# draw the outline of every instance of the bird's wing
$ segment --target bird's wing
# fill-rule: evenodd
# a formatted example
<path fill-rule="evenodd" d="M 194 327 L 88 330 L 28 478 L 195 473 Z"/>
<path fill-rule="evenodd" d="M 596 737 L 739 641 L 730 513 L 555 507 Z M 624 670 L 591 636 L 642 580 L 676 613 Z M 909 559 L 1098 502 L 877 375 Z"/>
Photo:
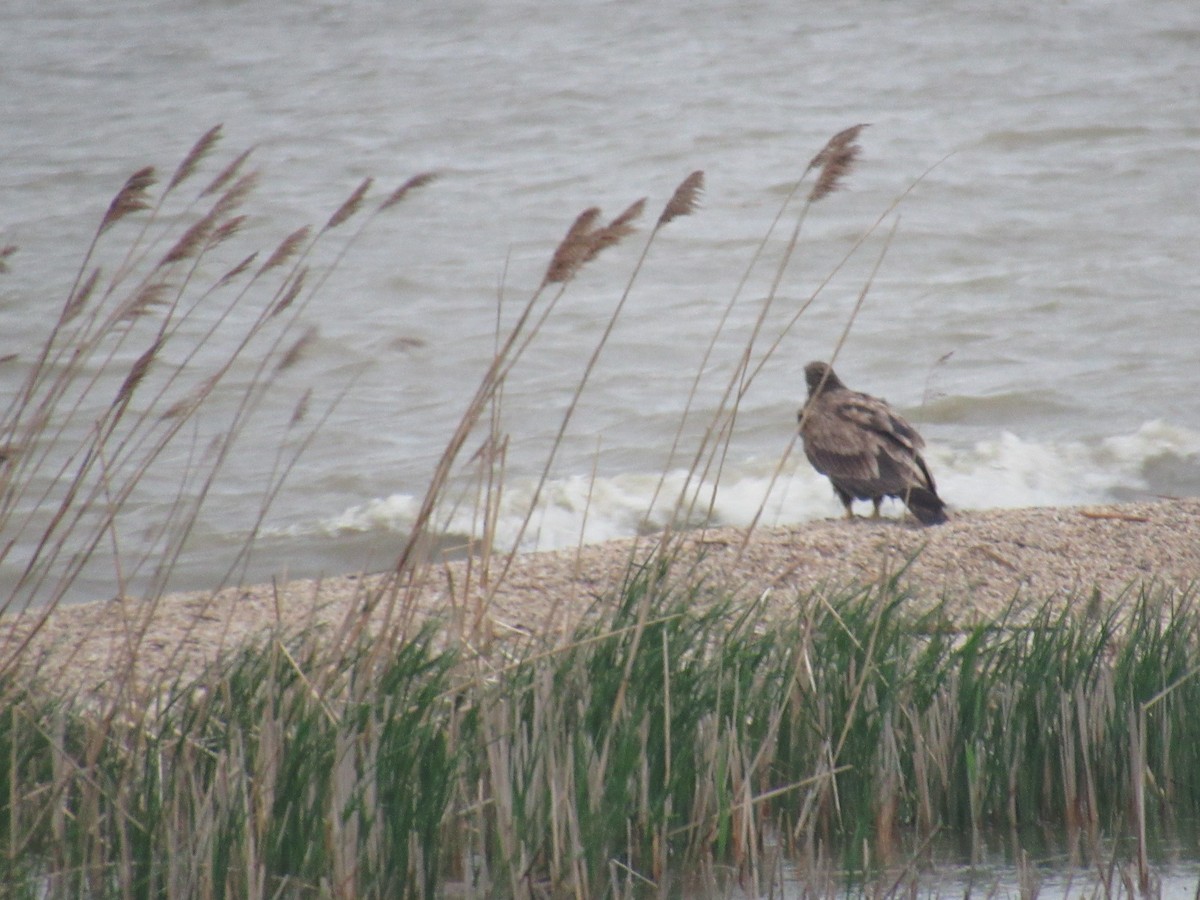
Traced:
<path fill-rule="evenodd" d="M 877 456 L 879 437 L 871 430 L 863 426 L 857 415 L 845 409 L 837 398 L 825 394 L 809 404 L 802 417 L 801 430 L 806 456 L 815 468 L 835 481 L 839 479 L 852 479 L 858 481 L 875 480 L 879 475 Z"/>
<path fill-rule="evenodd" d="M 902 417 L 891 409 L 885 401 L 864 394 L 856 393 L 844 403 L 843 414 L 859 423 L 877 437 L 876 451 L 881 483 L 886 483 L 889 491 L 900 491 L 916 486 L 925 487 L 936 492 L 936 486 L 921 454 L 925 444 L 919 433 Z"/>
<path fill-rule="evenodd" d="M 924 441 L 912 426 L 888 406 L 885 401 L 855 391 L 838 391 L 824 394 L 812 405 L 802 429 L 806 454 L 815 468 L 835 481 L 839 479 L 871 483 L 878 493 L 899 493 L 914 485 L 933 487 L 933 481 L 921 457 Z"/>
<path fill-rule="evenodd" d="M 924 446 L 924 441 L 912 426 L 903 418 L 893 411 L 885 401 L 859 392 L 846 392 L 847 396 L 841 398 L 837 408 L 839 415 L 863 428 L 912 453 L 918 453 Z"/>

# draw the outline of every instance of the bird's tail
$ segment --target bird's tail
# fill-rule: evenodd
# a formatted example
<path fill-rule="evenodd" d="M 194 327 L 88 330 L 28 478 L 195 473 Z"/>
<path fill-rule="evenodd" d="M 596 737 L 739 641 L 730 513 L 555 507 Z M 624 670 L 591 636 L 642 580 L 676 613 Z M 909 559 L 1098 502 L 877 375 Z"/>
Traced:
<path fill-rule="evenodd" d="M 935 492 L 926 488 L 912 487 L 904 498 L 909 511 L 924 525 L 933 525 L 945 523 L 949 520 L 945 510 L 945 505 Z"/>

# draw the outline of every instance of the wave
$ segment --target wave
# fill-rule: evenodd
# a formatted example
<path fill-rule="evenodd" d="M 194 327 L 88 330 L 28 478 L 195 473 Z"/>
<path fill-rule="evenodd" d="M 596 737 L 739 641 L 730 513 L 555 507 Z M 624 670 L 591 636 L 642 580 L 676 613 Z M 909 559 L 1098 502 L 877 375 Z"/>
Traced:
<path fill-rule="evenodd" d="M 493 536 L 497 549 L 553 549 L 631 536 L 661 529 L 673 520 L 681 525 L 781 526 L 842 514 L 826 479 L 814 473 L 797 449 L 780 469 L 777 460 L 748 460 L 728 469 L 719 480 L 690 481 L 681 470 L 662 476 L 630 472 L 598 478 L 575 476 L 546 482 L 532 513 L 528 513 L 537 483 L 532 478 L 506 485 L 497 507 Z M 1155 496 L 1200 496 L 1200 432 L 1152 420 L 1132 432 L 1095 441 L 1045 442 L 1027 439 L 1010 432 L 965 447 L 934 447 L 927 458 L 950 510 L 1072 505 L 1128 501 Z M 417 495 L 398 493 L 360 503 L 314 525 L 288 531 L 331 536 L 358 534 L 408 534 L 421 504 Z M 477 540 L 484 532 L 483 519 L 464 503 L 437 522 L 442 533 Z M 900 504 L 889 500 L 884 514 L 901 515 Z"/>

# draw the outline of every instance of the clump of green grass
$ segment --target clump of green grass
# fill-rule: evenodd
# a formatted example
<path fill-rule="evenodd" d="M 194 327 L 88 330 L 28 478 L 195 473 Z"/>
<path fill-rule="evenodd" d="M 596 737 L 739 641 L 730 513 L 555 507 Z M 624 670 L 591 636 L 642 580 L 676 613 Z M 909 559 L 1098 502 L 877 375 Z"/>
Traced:
<path fill-rule="evenodd" d="M 1165 828 L 1200 813 L 1200 736 L 1193 712 L 1200 695 L 1194 668 L 1200 625 L 1190 593 L 1140 593 L 1104 617 L 1081 618 L 1049 605 L 1025 625 L 998 620 L 954 631 L 937 611 L 914 617 L 894 582 L 846 593 L 799 598 L 790 621 L 691 581 L 667 561 L 658 558 L 634 569 L 623 591 L 599 604 L 595 616 L 559 645 L 531 639 L 484 660 L 436 648 L 429 630 L 381 657 L 367 641 L 333 660 L 315 640 L 271 644 L 242 654 L 195 682 L 174 684 L 155 714 L 100 722 L 91 714 L 9 690 L 1 729 L 2 849 L 11 884 L 49 885 L 50 895 L 437 896 L 452 888 L 477 896 L 618 895 L 722 890 L 735 876 L 765 889 L 778 878 L 781 858 L 823 884 L 833 866 L 871 879 L 941 832 L 1047 829 L 1079 842 L 1086 859 L 1105 836 Z"/>

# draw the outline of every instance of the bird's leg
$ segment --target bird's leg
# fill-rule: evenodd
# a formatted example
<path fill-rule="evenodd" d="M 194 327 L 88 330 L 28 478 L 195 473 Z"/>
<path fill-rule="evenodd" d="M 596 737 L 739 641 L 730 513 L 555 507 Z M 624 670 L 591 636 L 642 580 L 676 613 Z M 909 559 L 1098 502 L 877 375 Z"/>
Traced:
<path fill-rule="evenodd" d="M 839 487 L 835 486 L 834 489 L 836 494 L 842 503 L 845 509 L 845 516 L 847 520 L 851 520 L 855 518 L 852 508 L 853 497 L 849 494 L 845 492 Z"/>
<path fill-rule="evenodd" d="M 874 509 L 871 518 L 876 519 L 882 518 L 880 510 L 882 500 L 881 496 L 876 498 L 872 498 Z"/>

